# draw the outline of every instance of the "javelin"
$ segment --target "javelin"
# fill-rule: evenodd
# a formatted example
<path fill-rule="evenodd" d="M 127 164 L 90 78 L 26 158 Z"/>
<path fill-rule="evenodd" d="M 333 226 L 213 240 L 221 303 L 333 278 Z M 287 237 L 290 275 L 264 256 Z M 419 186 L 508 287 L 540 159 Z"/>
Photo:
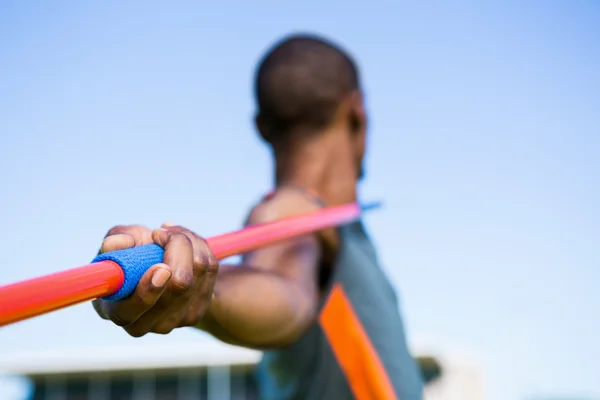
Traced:
<path fill-rule="evenodd" d="M 155 243 L 142 246 L 100 254 L 93 260 L 91 264 L 19 282 L 0 287 L 0 327 L 47 313 L 80 303 L 98 298 L 113 300 L 123 299 L 131 295 L 144 273 L 153 265 L 162 262 L 164 250 Z M 363 211 L 378 208 L 380 203 L 363 204 L 351 203 L 279 220 L 274 222 L 250 226 L 240 230 L 208 238 L 207 243 L 218 260 L 245 253 L 288 238 L 352 222 L 358 219 Z"/>

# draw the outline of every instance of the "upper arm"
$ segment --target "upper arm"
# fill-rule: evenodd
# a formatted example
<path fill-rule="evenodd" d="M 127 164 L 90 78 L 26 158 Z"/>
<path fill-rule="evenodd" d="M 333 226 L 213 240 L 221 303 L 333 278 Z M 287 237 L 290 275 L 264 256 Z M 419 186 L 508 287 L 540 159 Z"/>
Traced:
<path fill-rule="evenodd" d="M 254 268 L 277 274 L 287 279 L 292 284 L 298 285 L 304 294 L 316 303 L 318 296 L 318 271 L 322 255 L 322 247 L 319 237 L 315 232 L 288 239 L 249 253 L 243 256 L 243 264 L 252 266 Z M 252 209 L 246 225 L 252 225 L 270 222 L 281 219 L 318 210 L 320 206 L 298 191 L 287 189 L 282 189 Z"/>

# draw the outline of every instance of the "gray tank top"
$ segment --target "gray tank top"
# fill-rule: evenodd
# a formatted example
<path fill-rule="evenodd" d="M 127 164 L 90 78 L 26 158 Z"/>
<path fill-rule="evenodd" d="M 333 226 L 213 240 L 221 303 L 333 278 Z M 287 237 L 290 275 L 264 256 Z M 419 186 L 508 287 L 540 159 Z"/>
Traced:
<path fill-rule="evenodd" d="M 387 277 L 379 266 L 375 250 L 360 221 L 339 228 L 340 246 L 332 273 L 326 284 L 320 305 L 319 321 L 296 342 L 288 347 L 265 352 L 257 368 L 257 381 L 260 400 L 422 400 L 422 378 L 415 362 L 408 350 L 402 320 L 399 312 L 397 296 Z"/>

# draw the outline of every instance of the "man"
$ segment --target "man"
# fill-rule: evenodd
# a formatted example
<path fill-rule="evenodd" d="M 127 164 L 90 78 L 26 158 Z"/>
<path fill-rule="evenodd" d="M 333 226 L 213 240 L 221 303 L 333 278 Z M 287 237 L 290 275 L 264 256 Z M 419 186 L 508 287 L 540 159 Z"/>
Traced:
<path fill-rule="evenodd" d="M 96 300 L 94 305 L 100 315 L 123 327 L 130 335 L 138 337 L 150 332 L 165 334 L 176 328 L 190 326 L 206 331 L 225 342 L 266 351 L 258 369 L 260 399 L 334 400 L 339 399 L 375 400 L 419 400 L 422 395 L 421 376 L 407 349 L 403 327 L 394 290 L 378 264 L 375 251 L 360 221 L 349 225 L 286 241 L 245 255 L 240 266 L 219 265 L 203 239 L 188 229 L 168 223 L 153 231 L 140 226 L 119 226 L 110 230 L 100 249 L 104 252 L 155 242 L 166 249 L 163 263 L 154 266 L 144 275 L 131 298 L 115 302 Z M 299 35 L 286 38 L 273 47 L 260 62 L 256 76 L 257 128 L 265 142 L 272 148 L 275 161 L 275 190 L 250 211 L 247 224 L 263 223 L 317 209 L 357 201 L 357 181 L 362 177 L 367 121 L 356 65 L 351 58 L 334 44 L 315 36 Z"/>

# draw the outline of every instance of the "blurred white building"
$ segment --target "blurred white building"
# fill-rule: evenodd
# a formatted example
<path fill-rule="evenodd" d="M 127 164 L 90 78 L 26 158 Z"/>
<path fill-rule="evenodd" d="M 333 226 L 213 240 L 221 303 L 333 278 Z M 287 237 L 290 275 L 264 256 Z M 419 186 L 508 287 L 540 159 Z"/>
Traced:
<path fill-rule="evenodd" d="M 260 358 L 259 352 L 228 345 L 219 342 L 202 340 L 193 344 L 161 346 L 138 346 L 74 349 L 54 349 L 45 351 L 17 352 L 13 354 L 4 354 L 0 361 L 0 373 L 27 377 L 32 383 L 32 393 L 21 400 L 238 400 L 257 399 L 253 367 Z M 441 365 L 441 376 L 428 384 L 425 390 L 425 400 L 483 400 L 483 375 L 476 365 L 456 357 L 435 356 Z"/>

